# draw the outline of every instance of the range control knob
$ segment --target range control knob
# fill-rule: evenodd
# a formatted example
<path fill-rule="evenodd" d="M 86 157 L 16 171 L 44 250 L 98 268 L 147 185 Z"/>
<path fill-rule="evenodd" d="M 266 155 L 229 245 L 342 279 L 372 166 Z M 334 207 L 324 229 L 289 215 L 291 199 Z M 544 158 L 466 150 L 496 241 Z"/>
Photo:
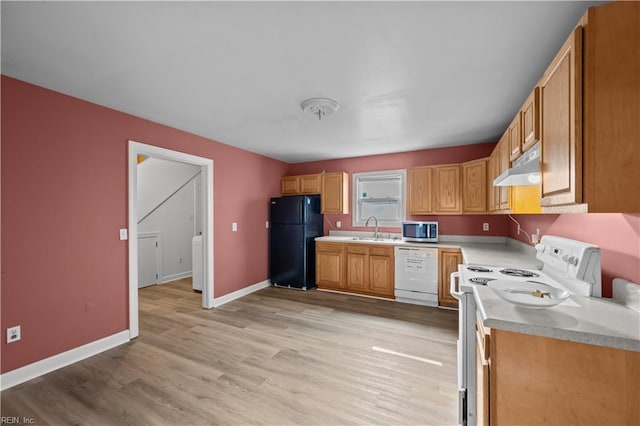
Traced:
<path fill-rule="evenodd" d="M 578 260 L 577 257 L 573 256 L 570 256 L 567 261 L 570 265 L 576 266 L 578 264 Z"/>

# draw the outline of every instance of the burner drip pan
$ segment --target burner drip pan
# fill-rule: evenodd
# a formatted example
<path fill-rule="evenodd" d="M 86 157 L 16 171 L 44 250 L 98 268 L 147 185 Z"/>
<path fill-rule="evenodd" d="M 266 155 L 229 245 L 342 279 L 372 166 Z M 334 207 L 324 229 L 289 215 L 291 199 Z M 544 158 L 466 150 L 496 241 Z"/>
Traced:
<path fill-rule="evenodd" d="M 540 275 L 534 272 L 521 269 L 507 268 L 505 269 L 499 271 L 499 272 L 505 275 L 516 277 L 521 277 L 528 278 L 539 277 Z"/>

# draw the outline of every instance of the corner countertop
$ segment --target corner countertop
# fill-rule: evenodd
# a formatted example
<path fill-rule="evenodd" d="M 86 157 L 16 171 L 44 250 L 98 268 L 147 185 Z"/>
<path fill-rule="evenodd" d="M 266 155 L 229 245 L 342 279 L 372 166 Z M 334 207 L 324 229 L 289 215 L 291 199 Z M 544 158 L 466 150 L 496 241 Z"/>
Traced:
<path fill-rule="evenodd" d="M 461 248 L 464 263 L 478 265 L 493 266 L 497 265 L 507 267 L 533 269 L 542 269 L 542 264 L 535 256 L 536 251 L 534 247 L 511 238 L 504 237 L 447 235 L 440 235 L 438 243 L 424 243 L 406 242 L 402 240 L 399 234 L 382 234 L 390 237 L 377 240 L 362 240 L 356 238 L 370 238 L 374 235 L 369 232 L 343 231 L 331 231 L 330 236 L 316 237 L 316 241 L 351 243 L 358 244 L 369 244 L 431 248 Z"/>
<path fill-rule="evenodd" d="M 578 296 L 573 295 L 558 305 L 544 309 L 530 309 L 518 306 L 504 300 L 497 296 L 492 289 L 482 286 L 474 286 L 473 290 L 478 309 L 478 315 L 485 326 L 492 328 L 606 347 L 640 352 L 640 313 L 624 305 L 609 299 Z"/>

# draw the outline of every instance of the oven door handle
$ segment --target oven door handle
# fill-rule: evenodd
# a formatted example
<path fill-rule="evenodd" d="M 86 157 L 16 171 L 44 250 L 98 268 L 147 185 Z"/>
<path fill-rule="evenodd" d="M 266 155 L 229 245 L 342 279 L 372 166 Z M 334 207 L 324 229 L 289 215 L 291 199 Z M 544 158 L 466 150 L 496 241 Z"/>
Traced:
<path fill-rule="evenodd" d="M 456 289 L 456 284 L 459 280 L 460 275 L 459 271 L 457 271 L 450 274 L 450 294 L 455 298 L 459 300 L 461 300 L 463 293 L 457 290 Z"/>

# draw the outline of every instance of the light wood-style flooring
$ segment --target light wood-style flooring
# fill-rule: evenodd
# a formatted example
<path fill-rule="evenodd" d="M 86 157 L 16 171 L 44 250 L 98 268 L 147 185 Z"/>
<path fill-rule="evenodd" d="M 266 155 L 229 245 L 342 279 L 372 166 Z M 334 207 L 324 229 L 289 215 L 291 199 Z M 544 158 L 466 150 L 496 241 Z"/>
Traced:
<path fill-rule="evenodd" d="M 140 336 L 129 343 L 2 392 L 1 415 L 33 418 L 37 424 L 134 425 L 202 425 L 206 424 L 331 425 L 381 424 L 388 425 L 451 425 L 457 423 L 456 357 L 457 312 L 313 290 L 305 292 L 270 287 L 211 310 L 200 308 L 201 296 L 190 289 L 190 278 L 140 290 Z"/>

